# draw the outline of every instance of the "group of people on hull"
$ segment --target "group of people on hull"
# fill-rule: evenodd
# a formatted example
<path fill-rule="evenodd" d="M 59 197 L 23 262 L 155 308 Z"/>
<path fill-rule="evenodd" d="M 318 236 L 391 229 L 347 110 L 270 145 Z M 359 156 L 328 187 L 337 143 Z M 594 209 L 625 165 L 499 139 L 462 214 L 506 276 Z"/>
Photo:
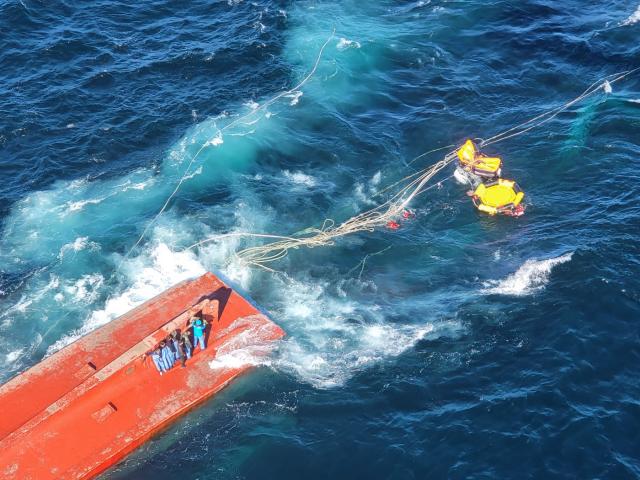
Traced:
<path fill-rule="evenodd" d="M 143 355 L 143 360 L 150 356 L 154 364 L 160 375 L 162 375 L 169 370 L 179 361 L 184 369 L 187 360 L 191 358 L 195 348 L 199 347 L 203 351 L 206 347 L 206 334 L 209 323 L 204 317 L 203 310 L 198 315 L 194 315 L 193 311 L 189 311 L 189 321 L 186 327 L 183 331 L 176 329 L 168 336 L 152 349 Z"/>

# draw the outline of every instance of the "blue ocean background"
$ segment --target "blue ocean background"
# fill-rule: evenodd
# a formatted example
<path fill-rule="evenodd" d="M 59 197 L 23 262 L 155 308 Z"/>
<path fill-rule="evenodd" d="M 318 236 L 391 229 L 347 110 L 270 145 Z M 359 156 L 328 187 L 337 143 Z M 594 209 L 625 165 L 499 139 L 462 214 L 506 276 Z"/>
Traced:
<path fill-rule="evenodd" d="M 519 219 L 478 215 L 449 167 L 434 180 L 435 187 L 412 202 L 417 216 L 397 230 L 362 233 L 340 239 L 331 247 L 292 251 L 269 272 L 243 265 L 232 253 L 259 240 L 228 237 L 191 251 L 184 248 L 202 239 L 232 231 L 287 235 L 321 225 L 326 218 L 342 221 L 383 201 L 384 187 L 439 160 L 446 149 L 409 162 L 423 152 L 493 135 L 570 100 L 604 76 L 640 66 L 640 5 L 637 0 L 599 2 L 535 0 L 312 1 L 69 1 L 4 0 L 0 6 L 0 382 L 4 382 L 46 356 L 178 282 L 209 270 L 222 273 L 260 305 L 288 333 L 271 358 L 135 452 L 101 479 L 210 479 L 636 478 L 640 478 L 640 134 L 640 75 L 632 76 L 574 106 L 544 126 L 486 149 L 504 158 L 504 175 L 516 179 L 526 192 L 527 214 Z M 322 45 L 330 38 L 313 76 L 298 90 L 268 105 L 269 99 L 294 86 L 311 71 Z M 150 223 L 184 174 L 186 179 L 162 216 Z M 220 362 L 253 362 L 250 352 L 238 352 Z M 247 120 L 220 131 L 243 114 Z M 141 243 L 128 253 L 149 224 Z"/>

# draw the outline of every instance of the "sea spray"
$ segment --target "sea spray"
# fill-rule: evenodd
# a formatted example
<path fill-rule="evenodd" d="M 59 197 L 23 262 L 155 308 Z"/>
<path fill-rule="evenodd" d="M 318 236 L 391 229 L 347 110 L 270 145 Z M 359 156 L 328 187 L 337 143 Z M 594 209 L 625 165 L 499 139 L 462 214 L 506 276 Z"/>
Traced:
<path fill-rule="evenodd" d="M 543 260 L 528 260 L 514 273 L 501 280 L 493 280 L 485 282 L 484 287 L 480 292 L 489 295 L 489 294 L 522 296 L 531 294 L 544 288 L 548 282 L 552 269 L 556 266 L 570 261 L 574 252 L 571 252 L 560 256 Z"/>

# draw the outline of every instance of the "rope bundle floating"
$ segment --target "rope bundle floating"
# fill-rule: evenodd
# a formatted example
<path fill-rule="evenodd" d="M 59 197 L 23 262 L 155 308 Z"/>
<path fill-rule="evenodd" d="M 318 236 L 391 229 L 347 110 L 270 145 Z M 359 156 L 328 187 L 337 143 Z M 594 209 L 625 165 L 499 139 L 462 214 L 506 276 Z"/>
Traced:
<path fill-rule="evenodd" d="M 455 150 L 446 155 L 444 159 L 424 170 L 415 178 L 406 184 L 388 200 L 380 205 L 353 217 L 337 225 L 330 219 L 326 219 L 321 228 L 310 228 L 305 230 L 305 234 L 299 237 L 246 233 L 234 233 L 219 235 L 202 240 L 188 247 L 189 250 L 214 241 L 218 241 L 226 237 L 247 237 L 266 238 L 273 241 L 261 246 L 249 247 L 236 252 L 236 256 L 245 263 L 272 271 L 266 264 L 280 259 L 286 256 L 289 250 L 304 247 L 311 248 L 335 244 L 335 239 L 346 235 L 365 231 L 370 232 L 387 224 L 390 220 L 401 215 L 412 199 L 423 191 L 425 185 L 440 171 L 455 159 Z"/>
<path fill-rule="evenodd" d="M 395 218 L 399 217 L 415 197 L 433 187 L 426 187 L 433 177 L 456 160 L 456 147 L 436 163 L 396 182 L 377 194 L 377 196 L 397 186 L 398 190 L 384 203 L 337 224 L 331 219 L 326 219 L 321 228 L 309 228 L 304 230 L 304 234 L 300 236 L 287 236 L 238 232 L 212 236 L 191 245 L 185 250 L 189 250 L 230 237 L 261 238 L 271 241 L 263 245 L 248 247 L 240 250 L 234 255 L 246 264 L 262 268 L 271 272 L 276 271 L 266 265 L 285 257 L 291 249 L 297 249 L 301 247 L 312 248 L 333 245 L 338 238 L 360 232 L 371 232 L 386 225 Z M 640 67 L 608 76 L 589 86 L 584 92 L 574 99 L 487 139 L 480 139 L 479 146 L 485 146 L 498 143 L 523 134 L 548 122 L 573 105 L 602 90 L 606 93 L 611 93 L 611 85 L 640 70 Z M 430 153 L 451 147 L 447 146 L 421 154 L 410 161 L 408 165 Z"/>

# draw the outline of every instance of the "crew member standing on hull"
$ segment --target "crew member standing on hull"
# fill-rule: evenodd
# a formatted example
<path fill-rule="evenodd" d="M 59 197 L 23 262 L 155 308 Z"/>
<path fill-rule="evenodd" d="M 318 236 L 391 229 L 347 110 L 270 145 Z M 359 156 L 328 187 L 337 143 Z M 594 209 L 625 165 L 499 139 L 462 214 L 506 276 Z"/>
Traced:
<path fill-rule="evenodd" d="M 183 368 L 185 367 L 186 357 L 185 352 L 182 345 L 180 341 L 181 337 L 180 333 L 177 329 L 171 332 L 171 333 L 169 338 L 174 350 L 176 359 L 180 361 Z"/>
<path fill-rule="evenodd" d="M 187 333 L 186 331 L 180 335 L 179 343 L 185 355 L 186 359 L 190 359 L 192 354 L 193 346 L 189 337 L 188 331 Z"/>
<path fill-rule="evenodd" d="M 206 321 L 200 318 L 196 317 L 192 317 L 190 324 L 188 328 L 193 328 L 194 340 L 194 350 L 198 345 L 203 351 L 206 347 L 205 338 L 205 333 L 207 325 L 208 325 Z"/>

